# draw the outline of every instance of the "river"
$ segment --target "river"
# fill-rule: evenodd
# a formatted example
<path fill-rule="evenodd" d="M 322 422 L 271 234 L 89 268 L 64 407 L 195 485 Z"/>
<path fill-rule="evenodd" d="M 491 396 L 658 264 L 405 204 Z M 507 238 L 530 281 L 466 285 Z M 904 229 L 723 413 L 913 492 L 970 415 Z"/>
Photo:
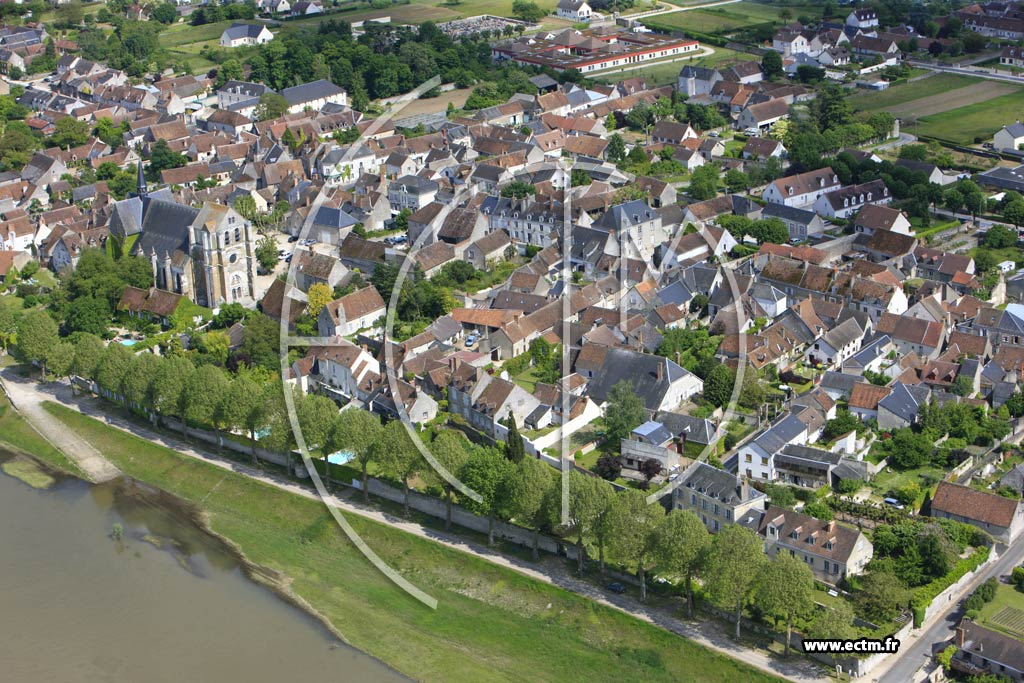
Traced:
<path fill-rule="evenodd" d="M 77 683 L 116 682 L 179 683 L 183 681 L 273 683 L 299 679 L 348 683 L 395 683 L 408 680 L 367 655 L 337 642 L 318 621 L 246 577 L 231 553 L 180 514 L 146 496 L 130 492 L 125 482 L 96 486 L 66 477 L 47 490 L 38 490 L 0 472 L 0 679 L 7 681 Z M 120 540 L 114 539 L 116 524 L 124 531 Z M 10 456 L 0 449 L 0 462 Z"/>

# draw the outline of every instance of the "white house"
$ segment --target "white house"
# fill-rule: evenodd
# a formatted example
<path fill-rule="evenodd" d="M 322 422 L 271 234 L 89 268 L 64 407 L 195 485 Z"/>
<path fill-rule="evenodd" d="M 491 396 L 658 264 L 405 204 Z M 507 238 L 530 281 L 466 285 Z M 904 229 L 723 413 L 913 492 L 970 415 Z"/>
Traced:
<path fill-rule="evenodd" d="M 812 205 L 822 196 L 841 187 L 838 177 L 830 166 L 820 169 L 775 180 L 764 190 L 762 197 L 766 202 L 782 204 L 787 206 L 800 208 Z"/>
<path fill-rule="evenodd" d="M 318 317 L 318 329 L 320 336 L 326 337 L 339 336 L 350 336 L 361 330 L 369 328 L 386 313 L 385 303 L 375 287 L 371 285 L 326 304 L 322 309 Z"/>
<path fill-rule="evenodd" d="M 859 8 L 852 11 L 846 18 L 846 25 L 852 27 L 860 29 L 870 29 L 879 27 L 879 21 L 877 13 L 874 9 L 868 8 Z"/>
<path fill-rule="evenodd" d="M 280 94 L 285 98 L 289 105 L 289 113 L 298 113 L 306 110 L 319 111 L 327 104 L 336 104 L 348 107 L 347 94 L 345 90 L 327 80 L 322 79 L 308 83 L 283 89 Z"/>
<path fill-rule="evenodd" d="M 585 0 L 560 0 L 557 6 L 556 13 L 558 17 L 572 21 L 577 23 L 590 21 L 593 13 L 592 9 Z"/>
<path fill-rule="evenodd" d="M 808 363 L 815 366 L 820 364 L 830 368 L 837 368 L 846 360 L 860 350 L 864 332 L 854 318 L 849 318 L 813 341 L 805 353 Z"/>
<path fill-rule="evenodd" d="M 840 188 L 821 197 L 813 204 L 813 210 L 820 215 L 829 218 L 837 218 L 846 219 L 855 214 L 863 207 L 870 204 L 887 204 L 892 200 L 888 188 L 883 180 L 877 179 L 866 183 Z"/>
<path fill-rule="evenodd" d="M 993 145 L 996 150 L 1004 150 L 1019 151 L 1024 143 L 1024 125 L 1019 120 L 1015 123 L 1005 126 L 995 133 L 993 137 Z"/>
<path fill-rule="evenodd" d="M 242 46 L 261 45 L 270 42 L 275 36 L 265 25 L 257 24 L 234 23 L 221 34 L 220 43 L 221 47 L 233 48 Z"/>

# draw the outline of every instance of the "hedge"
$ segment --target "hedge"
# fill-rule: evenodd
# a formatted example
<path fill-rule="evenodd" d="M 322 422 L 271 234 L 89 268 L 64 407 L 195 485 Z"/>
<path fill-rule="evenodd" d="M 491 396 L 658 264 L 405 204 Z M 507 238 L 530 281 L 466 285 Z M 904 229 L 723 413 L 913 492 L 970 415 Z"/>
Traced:
<path fill-rule="evenodd" d="M 953 569 L 942 577 L 935 579 L 929 583 L 916 589 L 911 600 L 915 628 L 919 628 L 923 622 L 926 609 L 939 594 L 967 574 L 974 571 L 989 558 L 991 550 L 990 546 L 982 546 L 968 557 L 959 559 Z"/>

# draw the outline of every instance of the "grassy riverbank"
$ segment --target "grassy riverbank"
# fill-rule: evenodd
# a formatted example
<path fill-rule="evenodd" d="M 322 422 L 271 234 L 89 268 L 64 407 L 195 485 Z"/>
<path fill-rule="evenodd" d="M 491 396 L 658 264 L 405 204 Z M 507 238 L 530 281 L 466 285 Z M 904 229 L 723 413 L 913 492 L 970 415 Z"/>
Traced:
<path fill-rule="evenodd" d="M 640 681 L 763 682 L 779 680 L 629 616 L 487 562 L 354 515 L 347 518 L 372 549 L 414 583 L 438 599 L 439 608 L 430 611 L 389 583 L 347 540 L 321 504 L 195 460 L 117 430 L 60 405 L 48 404 L 46 409 L 96 447 L 128 475 L 194 502 L 207 514 L 212 530 L 236 543 L 251 561 L 290 576 L 292 590 L 328 619 L 354 645 L 410 676 L 426 681 Z"/>
<path fill-rule="evenodd" d="M 79 477 L 83 476 L 80 469 L 47 441 L 20 415 L 14 410 L 6 396 L 0 390 L 0 445 L 6 446 L 13 451 L 23 451 L 29 453 L 50 465 L 65 472 Z"/>

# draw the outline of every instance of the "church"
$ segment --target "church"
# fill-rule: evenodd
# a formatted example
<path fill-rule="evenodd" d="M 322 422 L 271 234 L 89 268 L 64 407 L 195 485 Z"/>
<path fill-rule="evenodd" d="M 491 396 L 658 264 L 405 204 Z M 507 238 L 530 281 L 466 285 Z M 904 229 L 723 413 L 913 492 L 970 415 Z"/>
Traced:
<path fill-rule="evenodd" d="M 110 236 L 132 255 L 144 257 L 152 263 L 156 288 L 182 294 L 201 306 L 216 308 L 229 302 L 252 306 L 255 300 L 255 242 L 252 225 L 231 207 L 206 202 L 201 209 L 175 202 L 169 188 L 148 193 L 140 162 L 138 173 L 138 185 L 136 193 L 114 204 L 109 224 Z"/>

